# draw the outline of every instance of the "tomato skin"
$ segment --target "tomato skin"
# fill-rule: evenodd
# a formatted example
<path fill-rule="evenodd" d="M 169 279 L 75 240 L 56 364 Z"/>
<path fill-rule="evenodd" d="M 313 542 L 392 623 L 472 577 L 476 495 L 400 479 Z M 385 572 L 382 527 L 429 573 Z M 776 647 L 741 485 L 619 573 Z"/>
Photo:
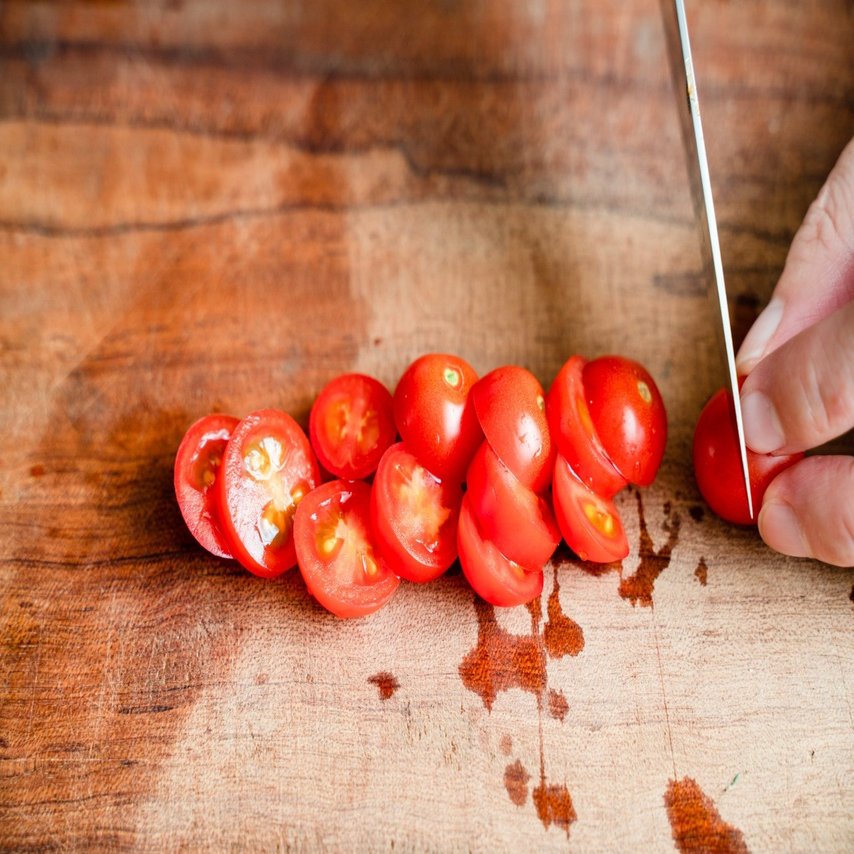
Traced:
<path fill-rule="evenodd" d="M 542 567 L 536 568 L 521 567 L 504 556 L 493 542 L 483 538 L 466 494 L 462 502 L 457 533 L 460 562 L 465 576 L 476 593 L 492 605 L 500 607 L 511 607 L 529 602 L 539 597 L 542 593 L 544 578 Z"/>
<path fill-rule="evenodd" d="M 229 438 L 239 422 L 237 418 L 223 414 L 211 414 L 199 419 L 188 429 L 179 446 L 174 465 L 174 488 L 181 513 L 190 532 L 201 546 L 216 556 L 232 559 L 232 554 L 226 537 L 223 533 L 216 481 L 219 476 L 219 468 Z"/>
<path fill-rule="evenodd" d="M 429 354 L 416 359 L 407 369 L 399 381 L 394 394 L 394 414 L 399 434 L 415 457 L 432 472 L 441 477 L 453 479 L 461 482 L 469 462 L 483 437 L 469 394 L 478 378 L 473 368 L 462 358 L 446 354 Z"/>
<path fill-rule="evenodd" d="M 618 512 L 612 500 L 598 496 L 577 477 L 565 459 L 559 455 L 556 460 L 553 484 L 554 508 L 560 531 L 568 545 L 581 559 L 597 563 L 608 563 L 621 560 L 627 556 L 629 551 L 627 538 Z M 603 523 L 607 523 L 609 530 L 604 528 Z"/>
<path fill-rule="evenodd" d="M 308 440 L 299 425 L 289 414 L 273 409 L 252 412 L 237 425 L 228 443 L 218 480 L 223 529 L 234 557 L 252 573 L 265 578 L 274 578 L 296 565 L 296 554 L 293 538 L 293 518 L 298 502 L 321 482 L 319 467 Z"/>
<path fill-rule="evenodd" d="M 375 379 L 363 374 L 343 374 L 332 379 L 322 390 L 316 399 L 310 413 L 309 434 L 312 447 L 321 465 L 335 477 L 347 480 L 365 479 L 374 472 L 385 450 L 395 441 L 396 435 L 392 397 L 387 388 Z"/>
<path fill-rule="evenodd" d="M 484 435 L 501 462 L 526 486 L 537 492 L 544 492 L 551 482 L 555 452 L 546 415 L 545 392 L 535 376 L 520 366 L 504 366 L 490 372 L 478 381 L 472 390 L 472 400 Z"/>
<path fill-rule="evenodd" d="M 802 453 L 780 456 L 756 453 L 747 448 L 747 460 L 755 517 L 750 518 L 738 444 L 737 434 L 731 394 L 723 387 L 712 396 L 702 411 L 696 425 L 693 443 L 693 462 L 696 482 L 704 499 L 714 513 L 723 519 L 737 525 L 756 525 L 766 489 L 778 474 L 804 457 Z"/>
<path fill-rule="evenodd" d="M 627 485 L 627 481 L 615 468 L 604 448 L 592 420 L 586 399 L 583 381 L 583 372 L 586 362 L 580 356 L 573 356 L 562 367 L 551 386 L 546 401 L 546 409 L 552 436 L 558 451 L 568 462 L 579 478 L 596 493 L 607 498 L 612 497 Z"/>
<path fill-rule="evenodd" d="M 400 577 L 419 583 L 431 581 L 445 572 L 457 558 L 457 524 L 462 493 L 456 481 L 442 480 L 425 468 L 408 449 L 405 443 L 398 443 L 387 450 L 379 464 L 371 493 L 371 520 L 378 547 L 384 559 Z"/>
<path fill-rule="evenodd" d="M 469 468 L 467 478 L 467 501 L 477 520 L 478 528 L 486 539 L 491 540 L 505 557 L 525 567 L 542 567 L 551 557 L 560 541 L 561 536 L 552 512 L 547 501 L 522 483 L 499 458 L 486 440 L 476 454 Z"/>
<path fill-rule="evenodd" d="M 618 356 L 605 356 L 588 362 L 583 369 L 583 382 L 591 418 L 607 454 L 617 471 L 630 482 L 642 486 L 651 484 L 661 463 L 667 439 L 667 417 L 662 397 L 653 379 L 643 366 L 632 360 Z"/>

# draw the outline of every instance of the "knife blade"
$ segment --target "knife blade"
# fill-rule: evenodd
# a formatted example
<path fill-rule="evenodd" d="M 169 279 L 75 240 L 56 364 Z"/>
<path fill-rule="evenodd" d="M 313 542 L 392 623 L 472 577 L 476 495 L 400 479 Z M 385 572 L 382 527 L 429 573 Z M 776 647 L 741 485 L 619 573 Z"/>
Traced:
<path fill-rule="evenodd" d="M 754 518 L 742 414 L 730 318 L 719 239 L 692 56 L 684 0 L 661 0 L 663 15 L 672 71 L 680 104 L 679 113 L 687 156 L 692 198 L 704 248 L 704 260 L 712 299 L 720 316 L 719 330 L 722 336 L 722 347 L 734 413 L 740 457 L 750 517 Z"/>

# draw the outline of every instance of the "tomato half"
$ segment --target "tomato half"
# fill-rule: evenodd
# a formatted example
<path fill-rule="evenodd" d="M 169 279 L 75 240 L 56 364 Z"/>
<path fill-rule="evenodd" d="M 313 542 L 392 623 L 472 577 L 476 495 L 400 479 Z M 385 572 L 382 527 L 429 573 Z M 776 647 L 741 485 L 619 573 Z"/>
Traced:
<path fill-rule="evenodd" d="M 708 402 L 702 411 L 696 426 L 693 444 L 693 465 L 698 488 L 712 511 L 729 522 L 741 525 L 755 525 L 758 519 L 750 517 L 741 464 L 732 398 L 727 389 L 719 389 Z M 781 456 L 755 453 L 747 448 L 748 470 L 755 513 L 757 517 L 767 487 L 779 473 L 804 457 L 803 453 Z"/>
<path fill-rule="evenodd" d="M 252 573 L 267 578 L 275 577 L 297 564 L 293 538 L 293 519 L 298 503 L 321 482 L 319 468 L 308 440 L 296 421 L 284 412 L 268 409 L 251 413 L 237 425 L 226 448 L 219 480 L 223 528 L 234 556 Z"/>
<path fill-rule="evenodd" d="M 580 479 L 597 494 L 610 498 L 626 486 L 627 481 L 615 468 L 604 449 L 591 417 L 586 400 L 582 376 L 585 360 L 578 356 L 573 356 L 562 366 L 549 391 L 546 402 L 547 414 L 552 436 L 559 453 L 564 456 Z"/>
<path fill-rule="evenodd" d="M 542 568 L 525 568 L 505 557 L 494 543 L 484 538 L 479 529 L 467 495 L 462 500 L 457 536 L 460 561 L 464 574 L 474 591 L 490 604 L 501 607 L 510 607 L 527 603 L 539 597 L 543 589 L 544 579 Z"/>
<path fill-rule="evenodd" d="M 577 477 L 565 459 L 558 454 L 556 462 L 553 483 L 554 508 L 560 530 L 569 547 L 583 560 L 599 563 L 608 563 L 621 560 L 628 555 L 628 543 L 619 514 L 612 500 L 598 496 Z"/>
<path fill-rule="evenodd" d="M 537 492 L 544 492 L 551 482 L 554 460 L 554 451 L 546 416 L 545 394 L 538 380 L 526 369 L 516 366 L 504 366 L 490 372 L 478 381 L 472 390 L 472 399 L 484 435 L 498 457 L 522 483 Z"/>
<path fill-rule="evenodd" d="M 561 536 L 548 502 L 521 482 L 498 457 L 488 442 L 484 442 L 472 461 L 467 474 L 467 500 L 477 519 L 479 529 L 486 539 L 493 541 L 498 549 L 510 560 L 527 567 L 542 567 L 551 557 L 560 541 Z"/>
<path fill-rule="evenodd" d="M 365 483 L 336 480 L 324 484 L 307 495 L 297 508 L 294 524 L 294 535 L 299 568 L 309 591 L 323 607 L 340 617 L 360 617 L 374 612 L 387 603 L 398 587 L 400 581 L 380 556 L 371 534 L 370 511 L 370 487 Z"/>
<path fill-rule="evenodd" d="M 426 469 L 408 449 L 403 442 L 390 447 L 380 462 L 373 484 L 371 499 L 371 512 L 374 534 L 383 557 L 399 576 L 415 582 L 427 582 L 444 573 L 456 559 L 456 531 L 462 492 L 456 481 L 441 479 Z"/>
<path fill-rule="evenodd" d="M 642 486 L 649 485 L 654 480 L 664 453 L 667 435 L 667 422 L 664 404 L 655 382 L 643 366 L 627 358 L 616 356 L 606 356 L 588 362 L 583 369 L 583 382 L 592 422 L 607 454 L 617 471 L 630 482 Z"/>
<path fill-rule="evenodd" d="M 216 556 L 231 558 L 232 554 L 221 526 L 218 493 L 214 487 L 228 440 L 239 419 L 223 414 L 212 414 L 199 419 L 188 430 L 178 448 L 174 465 L 174 485 L 177 501 L 187 527 L 199 544 Z"/>
<path fill-rule="evenodd" d="M 362 374 L 345 374 L 335 378 L 326 385 L 316 399 L 310 414 L 309 431 L 312 446 L 322 466 L 336 477 L 349 480 L 364 479 L 374 472 L 383 454 L 396 438 L 392 396 L 385 386 L 373 378 Z"/>
<path fill-rule="evenodd" d="M 409 366 L 401 378 L 394 393 L 394 414 L 400 436 L 417 459 L 431 471 L 440 476 L 461 481 L 468 465 L 482 438 L 482 434 L 469 394 L 478 378 L 473 368 L 460 357 L 443 354 L 428 354 L 417 359 Z"/>

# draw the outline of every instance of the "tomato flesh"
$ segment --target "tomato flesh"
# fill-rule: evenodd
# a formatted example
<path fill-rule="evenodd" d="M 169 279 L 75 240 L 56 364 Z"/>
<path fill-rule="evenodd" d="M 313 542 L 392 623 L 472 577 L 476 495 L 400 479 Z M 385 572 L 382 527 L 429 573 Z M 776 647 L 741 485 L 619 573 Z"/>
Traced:
<path fill-rule="evenodd" d="M 581 357 L 573 356 L 561 368 L 550 389 L 546 402 L 547 415 L 552 435 L 559 453 L 567 460 L 578 477 L 597 494 L 610 498 L 626 486 L 627 481 L 616 469 L 605 451 L 592 420 L 585 396 L 583 381 L 583 370 L 586 363 Z"/>
<path fill-rule="evenodd" d="M 583 560 L 599 563 L 608 563 L 621 560 L 628 555 L 628 543 L 619 514 L 612 500 L 597 495 L 579 479 L 565 459 L 559 454 L 556 461 L 553 484 L 554 508 L 560 530 L 569 547 Z"/>
<path fill-rule="evenodd" d="M 487 441 L 482 444 L 469 467 L 467 478 L 467 500 L 476 517 L 479 529 L 487 539 L 493 541 L 502 554 L 510 560 L 527 567 L 542 567 L 553 554 L 560 540 L 560 534 L 552 512 L 547 501 L 522 483 L 498 457 Z"/>
<path fill-rule="evenodd" d="M 237 425 L 227 446 L 219 480 L 223 527 L 233 554 L 244 567 L 254 574 L 268 578 L 275 577 L 297 564 L 293 536 L 293 519 L 297 507 L 304 497 L 320 483 L 320 471 L 308 440 L 296 421 L 284 412 L 269 409 L 253 412 Z"/>
<path fill-rule="evenodd" d="M 483 537 L 466 494 L 461 505 L 457 537 L 460 562 L 464 574 L 474 591 L 486 601 L 498 607 L 510 607 L 527 603 L 539 597 L 542 593 L 544 578 L 542 567 L 524 567 L 508 559 L 493 542 Z"/>
<path fill-rule="evenodd" d="M 379 381 L 362 374 L 346 374 L 337 377 L 327 384 L 316 399 L 310 414 L 309 431 L 312 446 L 322 466 L 335 477 L 351 480 L 366 478 L 374 472 L 384 452 L 395 441 L 396 433 L 392 395 Z"/>
<path fill-rule="evenodd" d="M 704 499 L 715 514 L 729 522 L 740 525 L 755 525 L 758 519 L 750 517 L 742 470 L 731 394 L 725 389 L 720 389 L 712 397 L 703 409 L 696 425 L 693 443 L 693 465 L 697 484 Z M 756 453 L 747 448 L 748 470 L 754 509 L 757 517 L 768 486 L 779 473 L 803 458 L 803 453 L 780 456 Z"/>
<path fill-rule="evenodd" d="M 443 480 L 425 468 L 402 442 L 390 447 L 381 460 L 374 480 L 371 498 L 371 514 L 374 532 L 383 557 L 399 576 L 415 582 L 427 582 L 444 573 L 456 559 L 456 530 L 462 491 L 454 480 Z"/>
<path fill-rule="evenodd" d="M 223 414 L 212 414 L 199 419 L 188 429 L 177 451 L 174 468 L 174 488 L 182 515 L 189 530 L 199 544 L 214 555 L 231 559 L 232 554 L 222 527 L 218 496 L 218 490 L 214 489 L 227 443 L 238 422 L 237 418 Z"/>

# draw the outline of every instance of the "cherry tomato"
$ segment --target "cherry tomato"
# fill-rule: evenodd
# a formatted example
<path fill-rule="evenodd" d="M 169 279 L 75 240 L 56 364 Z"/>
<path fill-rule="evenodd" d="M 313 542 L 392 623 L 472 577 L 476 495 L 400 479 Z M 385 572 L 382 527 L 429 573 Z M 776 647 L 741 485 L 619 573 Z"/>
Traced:
<path fill-rule="evenodd" d="M 551 482 L 554 460 L 554 451 L 546 416 L 545 394 L 538 380 L 526 369 L 516 366 L 504 366 L 490 372 L 476 383 L 472 390 L 472 400 L 484 435 L 498 457 L 522 483 L 537 492 L 544 492 Z"/>
<path fill-rule="evenodd" d="M 419 358 L 410 365 L 400 380 L 394 394 L 394 414 L 400 436 L 419 461 L 438 476 L 461 481 L 468 465 L 483 436 L 468 392 L 478 380 L 474 369 L 463 359 L 454 355 L 430 354 Z"/>
<path fill-rule="evenodd" d="M 615 468 L 604 448 L 592 420 L 585 396 L 582 373 L 586 363 L 580 356 L 573 356 L 561 368 L 550 389 L 546 402 L 547 414 L 552 436 L 557 447 L 558 453 L 564 456 L 580 479 L 596 493 L 607 498 L 614 497 L 628 482 Z"/>
<path fill-rule="evenodd" d="M 612 500 L 598 496 L 577 477 L 565 459 L 559 455 L 556 461 L 553 484 L 554 508 L 560 530 L 569 547 L 582 559 L 598 563 L 608 563 L 621 560 L 628 555 L 628 543 L 619 514 Z"/>
<path fill-rule="evenodd" d="M 180 510 L 190 532 L 203 547 L 214 555 L 226 558 L 232 557 L 226 538 L 222 531 L 217 490 L 213 488 L 218 476 L 220 466 L 227 442 L 239 419 L 223 414 L 212 414 L 199 419 L 187 431 L 177 451 L 174 467 L 174 487 Z"/>
<path fill-rule="evenodd" d="M 306 436 L 291 416 L 276 409 L 254 411 L 236 426 L 226 448 L 219 479 L 223 527 L 233 555 L 252 573 L 267 578 L 275 577 L 297 564 L 293 538 L 293 519 L 297 504 L 321 482 L 318 465 Z"/>
<path fill-rule="evenodd" d="M 642 486 L 649 485 L 654 479 L 664 453 L 667 435 L 666 411 L 659 390 L 649 373 L 638 363 L 624 357 L 606 356 L 588 362 L 583 369 L 583 382 L 591 418 L 605 450 L 617 471 L 630 482 Z"/>
<path fill-rule="evenodd" d="M 321 464 L 335 477 L 350 480 L 364 479 L 374 472 L 384 452 L 396 439 L 392 395 L 380 382 L 363 374 L 345 374 L 337 377 L 327 384 L 316 399 L 310 414 L 309 431 L 312 446 Z"/>
<path fill-rule="evenodd" d="M 460 561 L 464 574 L 474 591 L 490 604 L 501 607 L 509 607 L 527 603 L 539 597 L 543 588 L 544 578 L 542 568 L 525 568 L 505 557 L 493 542 L 483 538 L 466 494 L 462 501 L 457 536 Z"/>
<path fill-rule="evenodd" d="M 374 612 L 387 603 L 398 587 L 400 581 L 380 556 L 371 534 L 370 513 L 370 487 L 365 483 L 336 480 L 324 484 L 308 494 L 297 508 L 294 524 L 294 535 L 299 568 L 309 591 L 323 607 L 342 618 L 361 617 Z"/>
<path fill-rule="evenodd" d="M 415 582 L 430 581 L 445 572 L 456 559 L 456 530 L 462 492 L 456 481 L 442 480 L 424 467 L 402 442 L 390 447 L 381 460 L 374 480 L 371 498 L 371 513 L 373 528 L 381 554 L 399 576 Z"/>
<path fill-rule="evenodd" d="M 708 402 L 702 411 L 696 426 L 693 444 L 693 462 L 696 481 L 705 501 L 718 516 L 732 523 L 742 525 L 756 525 L 756 518 L 750 518 L 742 471 L 731 394 L 725 389 L 719 389 Z M 747 448 L 747 457 L 754 511 L 758 516 L 766 489 L 775 476 L 802 458 L 803 453 L 781 456 L 755 453 Z"/>
<path fill-rule="evenodd" d="M 467 501 L 477 520 L 479 529 L 485 538 L 492 541 L 506 558 L 526 567 L 542 567 L 551 557 L 560 541 L 561 536 L 548 502 L 521 482 L 498 457 L 488 442 L 482 443 L 469 468 L 467 478 Z"/>

